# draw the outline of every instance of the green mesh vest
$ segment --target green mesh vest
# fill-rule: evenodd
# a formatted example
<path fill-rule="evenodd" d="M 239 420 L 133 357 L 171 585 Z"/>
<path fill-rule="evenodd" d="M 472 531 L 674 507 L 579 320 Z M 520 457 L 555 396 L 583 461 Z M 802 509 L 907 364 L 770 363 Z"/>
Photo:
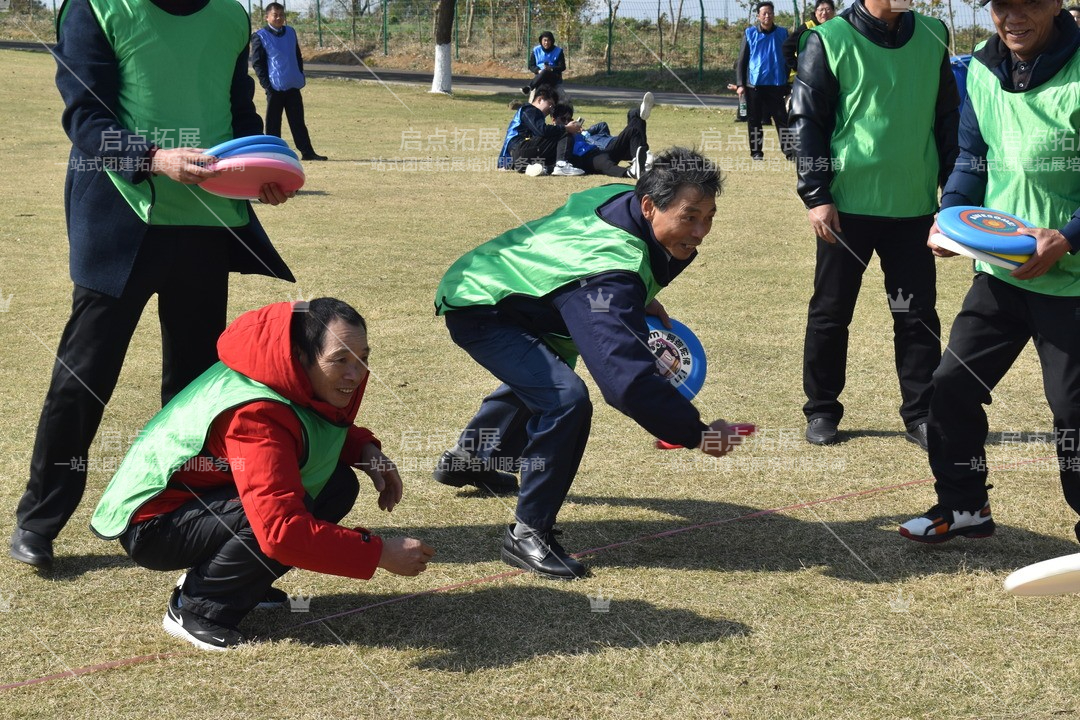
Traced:
<path fill-rule="evenodd" d="M 223 412 L 255 401 L 273 401 L 288 405 L 301 421 L 304 433 L 304 455 L 301 459 L 300 474 L 304 490 L 314 498 L 321 492 L 337 464 L 349 426 L 333 424 L 314 411 L 294 404 L 267 386 L 250 379 L 218 362 L 183 390 L 150 420 L 130 449 L 106 489 L 91 518 L 91 529 L 103 539 L 113 539 L 126 531 L 132 517 L 139 508 L 165 490 L 171 476 L 189 460 L 201 452 L 214 419 Z"/>
<path fill-rule="evenodd" d="M 1080 205 L 1080 105 L 1077 101 L 1077 89 L 1080 85 L 1080 53 L 1076 53 L 1066 65 L 1048 82 L 1025 92 L 1006 92 L 989 69 L 976 60 L 971 63 L 968 82 L 969 100 L 977 117 L 982 135 L 988 140 L 987 167 L 987 184 L 983 205 L 1014 214 L 1037 227 L 1061 229 Z M 1031 280 L 1015 280 L 1007 269 L 979 262 L 975 263 L 975 269 L 1021 288 L 1044 294 L 1073 297 L 1080 296 L 1080 255 L 1066 254 L 1046 274 Z"/>
<path fill-rule="evenodd" d="M 209 148 L 232 137 L 231 84 L 237 60 L 247 44 L 250 32 L 247 14 L 236 0 L 211 0 L 204 9 L 187 16 L 173 16 L 146 0 L 90 0 L 90 5 L 117 58 L 119 69 L 118 107 L 112 108 L 120 125 L 164 149 L 184 146 Z M 249 219 L 246 202 L 213 196 L 194 185 L 182 185 L 161 174 L 134 185 L 109 169 L 109 177 L 130 206 L 144 222 L 155 225 L 234 227 L 246 225 Z M 110 139 L 102 138 L 102 152 L 107 153 Z"/>
<path fill-rule="evenodd" d="M 840 91 L 831 149 L 836 171 L 830 190 L 839 212 L 883 218 L 908 218 L 929 215 L 936 211 L 939 158 L 933 132 L 941 64 L 946 52 L 946 30 L 940 21 L 913 12 L 915 27 L 912 38 L 901 48 L 883 48 L 868 40 L 842 18 L 813 28 L 823 41 L 830 69 L 838 80 Z"/>
<path fill-rule="evenodd" d="M 607 272 L 622 270 L 639 275 L 646 288 L 649 303 L 662 288 L 654 279 L 645 241 L 605 221 L 598 213 L 600 207 L 617 196 L 632 190 L 628 185 L 612 184 L 572 194 L 566 204 L 550 215 L 508 231 L 470 251 L 453 263 L 442 279 L 436 292 L 435 306 L 438 316 L 463 307 L 493 305 L 511 295 L 541 297 L 569 283 Z M 543 338 L 548 345 L 572 365 L 578 353 L 571 340 L 566 336 L 551 335 Z"/>

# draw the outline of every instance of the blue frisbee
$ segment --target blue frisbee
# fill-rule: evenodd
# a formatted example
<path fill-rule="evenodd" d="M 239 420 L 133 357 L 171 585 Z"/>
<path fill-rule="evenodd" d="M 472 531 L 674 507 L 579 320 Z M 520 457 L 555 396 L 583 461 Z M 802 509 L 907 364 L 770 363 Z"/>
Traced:
<path fill-rule="evenodd" d="M 242 155 L 250 155 L 255 153 L 262 154 L 272 154 L 286 157 L 292 160 L 298 160 L 297 154 L 292 150 L 285 146 L 269 144 L 252 144 L 214 154 L 214 156 L 220 159 Z"/>
<path fill-rule="evenodd" d="M 232 139 L 221 143 L 205 151 L 205 155 L 217 157 L 226 157 L 225 153 L 230 153 L 248 146 L 257 145 L 272 145 L 284 148 L 288 147 L 285 141 L 275 136 L 265 135 L 254 135 Z"/>
<path fill-rule="evenodd" d="M 1032 225 L 1010 214 L 986 208 L 971 206 L 956 206 L 942 210 L 937 217 L 937 224 L 942 234 L 973 249 L 988 253 L 1015 255 L 1029 255 L 1035 251 L 1036 241 L 1032 236 L 1019 233 Z"/>
<path fill-rule="evenodd" d="M 649 315 L 646 320 L 650 331 L 648 341 L 650 348 L 656 357 L 658 374 L 666 378 L 685 397 L 691 400 L 700 392 L 705 380 L 707 369 L 707 360 L 703 346 L 691 330 L 678 320 L 671 319 L 672 329 L 665 328 L 659 318 Z"/>

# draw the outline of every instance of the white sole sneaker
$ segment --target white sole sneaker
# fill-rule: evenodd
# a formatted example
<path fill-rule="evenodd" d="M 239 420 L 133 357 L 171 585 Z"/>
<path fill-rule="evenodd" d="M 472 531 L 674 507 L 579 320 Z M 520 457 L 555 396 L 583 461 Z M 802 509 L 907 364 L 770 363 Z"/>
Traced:
<path fill-rule="evenodd" d="M 167 612 L 162 621 L 162 626 L 166 633 L 173 637 L 191 644 L 200 649 L 205 650 L 219 652 L 226 652 L 230 649 L 226 647 L 219 647 L 202 641 L 188 633 L 180 624 L 171 617 Z"/>
<path fill-rule="evenodd" d="M 653 93 L 647 91 L 644 95 L 639 108 L 639 115 L 641 119 L 647 121 L 655 104 Z"/>
<path fill-rule="evenodd" d="M 570 165 L 566 165 L 562 166 L 556 166 L 551 174 L 554 176 L 579 176 L 585 174 L 584 170 Z"/>

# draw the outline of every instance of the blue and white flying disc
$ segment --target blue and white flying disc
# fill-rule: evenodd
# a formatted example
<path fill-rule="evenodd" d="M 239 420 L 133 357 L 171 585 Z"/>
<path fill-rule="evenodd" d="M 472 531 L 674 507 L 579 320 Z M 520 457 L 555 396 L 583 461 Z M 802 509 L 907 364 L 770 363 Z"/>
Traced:
<path fill-rule="evenodd" d="M 1007 213 L 975 206 L 957 206 L 941 210 L 937 218 L 937 224 L 942 234 L 973 249 L 988 253 L 1015 255 L 1028 255 L 1034 252 L 1036 247 L 1036 239 L 1029 235 L 1021 234 L 1021 230 L 1031 227 L 1029 223 Z"/>
<path fill-rule="evenodd" d="M 212 154 L 217 158 L 222 159 L 242 154 L 246 155 L 272 153 L 278 155 L 286 157 L 293 160 L 297 160 L 298 156 L 293 150 L 286 146 L 266 143 L 258 143 L 238 147 L 219 152 Z"/>
<path fill-rule="evenodd" d="M 672 329 L 666 328 L 658 317 L 649 315 L 646 320 L 650 331 L 648 343 L 656 358 L 658 374 L 669 379 L 670 383 L 685 397 L 691 400 L 700 392 L 705 380 L 707 368 L 707 360 L 703 346 L 691 330 L 678 320 L 671 319 Z"/>
<path fill-rule="evenodd" d="M 267 135 L 254 135 L 237 138 L 223 142 L 205 151 L 203 154 L 216 157 L 225 157 L 224 153 L 228 153 L 248 146 L 257 145 L 273 145 L 287 148 L 287 143 L 279 137 Z"/>

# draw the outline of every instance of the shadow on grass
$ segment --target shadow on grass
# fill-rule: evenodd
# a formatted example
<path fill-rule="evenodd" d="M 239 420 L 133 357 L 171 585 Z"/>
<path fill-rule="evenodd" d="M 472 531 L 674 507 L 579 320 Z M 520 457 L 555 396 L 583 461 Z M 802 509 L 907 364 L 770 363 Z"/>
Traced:
<path fill-rule="evenodd" d="M 116 543 L 117 554 L 113 555 L 86 554 L 80 555 L 69 555 L 57 554 L 50 568 L 37 569 L 38 576 L 43 579 L 58 581 L 70 581 L 80 579 L 83 575 L 100 570 L 121 567 L 135 567 L 134 562 L 125 554 L 121 550 Z"/>
<path fill-rule="evenodd" d="M 301 622 L 392 599 L 397 596 L 343 594 L 317 598 L 319 615 L 292 614 L 276 616 L 278 628 L 267 628 L 274 638 L 287 637 L 315 646 L 359 646 L 421 651 L 424 655 L 414 663 L 420 670 L 467 671 L 510 666 L 542 656 L 582 655 L 602 652 L 607 648 L 643 648 L 648 651 L 661 644 L 704 643 L 749 635 L 752 629 L 742 623 L 709 617 L 681 608 L 663 608 L 642 600 L 614 598 L 607 613 L 594 612 L 585 591 L 517 584 L 501 587 L 489 587 L 466 593 L 441 593 L 413 598 L 406 603 L 382 606 L 373 612 L 362 613 L 295 628 Z M 249 623 L 267 621 L 253 616 Z"/>
<path fill-rule="evenodd" d="M 1078 552 L 1069 526 L 1057 537 L 1003 524 L 999 517 L 995 538 L 977 540 L 958 538 L 940 545 L 924 545 L 901 538 L 896 526 L 916 514 L 871 517 L 858 520 L 833 521 L 827 504 L 754 516 L 763 509 L 728 503 L 684 499 L 570 496 L 577 507 L 563 511 L 561 542 L 571 554 L 597 548 L 597 552 L 582 559 L 597 575 L 621 567 L 661 567 L 686 570 L 793 572 L 819 566 L 829 577 L 865 583 L 888 582 L 931 574 L 981 570 L 1003 573 L 1047 558 Z M 394 528 L 393 534 L 420 538 L 437 549 L 436 562 L 465 564 L 498 560 L 504 526 L 475 525 L 471 526 Z M 590 512 L 590 506 L 645 509 L 671 516 L 661 520 L 620 520 L 574 521 L 569 518 Z M 662 538 L 656 535 L 673 531 L 680 531 Z M 793 493 L 792 504 L 800 502 Z M 607 546 L 634 541 L 617 547 Z"/>

